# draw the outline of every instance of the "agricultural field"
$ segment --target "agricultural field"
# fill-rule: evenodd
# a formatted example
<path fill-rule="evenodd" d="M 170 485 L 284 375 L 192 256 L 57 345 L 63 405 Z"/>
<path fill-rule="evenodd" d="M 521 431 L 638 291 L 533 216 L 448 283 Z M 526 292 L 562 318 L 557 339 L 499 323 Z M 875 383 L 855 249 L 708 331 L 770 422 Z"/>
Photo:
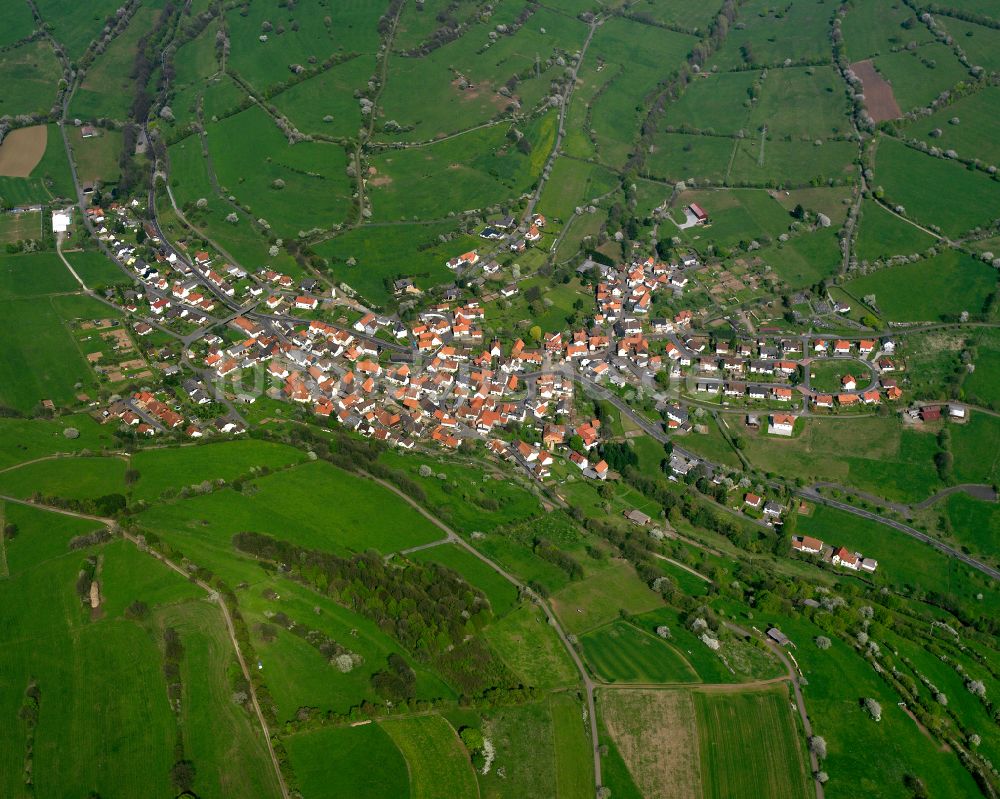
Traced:
<path fill-rule="evenodd" d="M 18 41 L 30 35 L 34 28 L 34 21 L 29 7 L 16 4 L 12 4 L 0 10 L 0 46 L 6 46 Z"/>
<path fill-rule="evenodd" d="M 662 133 L 657 136 L 653 151 L 647 159 L 646 168 L 650 175 L 663 180 L 693 180 L 700 183 L 710 181 L 720 183 L 725 179 L 733 153 L 738 144 L 737 140 L 725 137 Z"/>
<path fill-rule="evenodd" d="M 36 5 L 44 22 L 52 27 L 52 36 L 66 48 L 68 58 L 75 60 L 84 54 L 93 39 L 99 36 L 108 19 L 112 18 L 120 4 L 112 0 L 96 0 L 90 3 L 70 4 L 68 8 L 61 0 L 38 0 Z"/>
<path fill-rule="evenodd" d="M 596 674 L 605 681 L 615 683 L 675 683 L 690 682 L 697 679 L 696 673 L 679 652 L 668 643 L 624 621 L 617 621 L 588 633 L 581 639 L 585 656 Z"/>
<path fill-rule="evenodd" d="M 813 63 L 830 59 L 827 31 L 834 9 L 827 4 L 794 2 L 781 6 L 770 6 L 763 0 L 751 0 L 740 9 L 741 28 L 731 31 L 725 44 L 712 60 L 722 70 L 732 70 L 743 65 L 766 66 L 770 67 L 782 65 L 787 61 Z"/>
<path fill-rule="evenodd" d="M 775 238 L 787 229 L 792 221 L 790 215 L 766 191 L 743 189 L 689 191 L 681 195 L 674 207 L 681 208 L 692 203 L 698 203 L 710 216 L 710 224 L 686 229 L 678 234 L 689 240 L 697 250 L 710 246 L 732 247 L 740 243 L 764 237 Z M 678 218 L 680 214 L 676 211 L 673 218 Z"/>
<path fill-rule="evenodd" d="M 485 634 L 488 641 L 508 667 L 527 684 L 546 689 L 573 685 L 579 677 L 573 663 L 543 613 L 531 605 L 524 605 L 490 626 Z"/>
<path fill-rule="evenodd" d="M 902 50 L 875 57 L 874 62 L 880 74 L 891 83 L 894 96 L 903 112 L 916 108 L 926 107 L 942 92 L 951 88 L 959 82 L 969 80 L 970 73 L 957 59 L 952 49 L 942 43 L 936 41 L 921 45 L 912 51 Z"/>
<path fill-rule="evenodd" d="M 304 133 L 346 138 L 354 136 L 363 122 L 359 106 L 353 95 L 355 89 L 364 87 L 376 68 L 371 55 L 360 55 L 342 63 L 338 64 L 318 75 L 293 85 L 273 98 L 274 104 Z"/>
<path fill-rule="evenodd" d="M 888 319 L 895 321 L 937 321 L 943 318 L 954 318 L 964 311 L 974 315 L 982 313 L 987 300 L 996 290 L 995 270 L 980 261 L 955 251 L 946 251 L 933 257 L 913 263 L 885 268 L 847 282 L 844 288 L 858 298 L 874 294 L 879 311 Z"/>
<path fill-rule="evenodd" d="M 841 136 L 850 134 L 847 99 L 842 79 L 831 67 L 806 67 L 769 70 L 766 78 L 760 82 L 760 97 L 749 115 L 749 129 L 755 131 L 766 127 L 769 136 L 778 138 L 790 136 L 794 139 L 822 139 L 837 135 Z"/>
<path fill-rule="evenodd" d="M 832 227 L 796 236 L 785 242 L 779 242 L 767 248 L 760 250 L 758 254 L 773 268 L 776 275 L 791 288 L 797 288 L 813 285 L 835 274 L 843 260 L 836 231 Z"/>
<path fill-rule="evenodd" d="M 106 185 L 116 183 L 120 176 L 119 160 L 123 146 L 121 133 L 113 130 L 101 130 L 98 136 L 84 139 L 78 130 L 68 132 L 80 183 L 101 183 Z"/>
<path fill-rule="evenodd" d="M 752 798 L 761 796 L 806 798 L 810 793 L 806 780 L 807 763 L 794 712 L 789 707 L 789 691 L 783 686 L 778 689 L 756 693 L 749 692 L 736 694 L 695 692 L 693 698 L 697 716 L 698 746 L 705 797 L 716 799 Z"/>
<path fill-rule="evenodd" d="M 636 614 L 656 608 L 661 604 L 660 598 L 640 581 L 628 562 L 616 561 L 581 581 L 572 583 L 553 596 L 552 604 L 568 632 L 579 633 L 593 629 L 613 619 L 621 610 Z"/>
<path fill-rule="evenodd" d="M 947 21 L 946 28 L 973 65 L 979 65 L 989 71 L 996 71 L 1000 66 L 1000 34 L 994 29 L 949 17 Z M 998 16 L 993 9 L 994 16 Z"/>
<path fill-rule="evenodd" d="M 129 276 L 103 253 L 95 251 L 82 250 L 80 251 L 64 251 L 64 255 L 77 273 L 88 287 L 97 290 L 114 285 L 123 285 L 130 286 L 132 282 Z"/>
<path fill-rule="evenodd" d="M 833 182 L 851 181 L 856 179 L 857 146 L 853 142 L 841 140 L 825 140 L 818 139 L 810 141 L 779 139 L 767 138 L 764 142 L 755 132 L 755 137 L 741 140 L 734 156 L 727 177 L 729 183 L 774 186 L 790 188 Z"/>
<path fill-rule="evenodd" d="M 40 461 L 23 465 L 0 474 L 0 485 L 5 493 L 20 498 L 27 498 L 36 492 L 46 496 L 72 500 L 81 499 L 91 499 L 106 495 L 124 492 L 126 462 L 119 458 L 80 457 Z"/>
<path fill-rule="evenodd" d="M 454 729 L 445 719 L 438 716 L 425 716 L 381 722 L 380 726 L 385 730 L 402 753 L 407 762 L 410 778 L 410 796 L 414 799 L 464 799 L 478 796 L 476 777 L 465 751 Z"/>
<path fill-rule="evenodd" d="M 618 187 L 616 177 L 612 172 L 597 165 L 566 159 L 558 159 L 555 163 L 552 173 L 544 188 L 538 207 L 539 212 L 556 220 L 566 220 L 574 213 L 576 208 L 590 203 Z"/>
<path fill-rule="evenodd" d="M 844 18 L 842 28 L 847 56 L 852 63 L 888 52 L 893 48 L 899 48 L 909 43 L 924 44 L 933 41 L 930 31 L 918 21 L 912 9 L 900 0 L 886 4 L 877 0 L 861 0 L 852 4 L 850 11 Z"/>
<path fill-rule="evenodd" d="M 4 469 L 22 462 L 59 453 L 74 453 L 85 449 L 96 450 L 113 445 L 112 431 L 100 425 L 87 414 L 61 416 L 51 420 L 33 419 L 0 418 L 0 462 L 0 469 Z M 65 431 L 71 428 L 80 434 L 75 438 L 68 437 Z"/>
<path fill-rule="evenodd" d="M 646 799 L 696 799 L 703 796 L 703 784 L 713 775 L 705 774 L 699 754 L 698 720 L 696 714 L 696 695 L 678 690 L 604 690 L 599 693 L 601 718 L 636 787 Z"/>

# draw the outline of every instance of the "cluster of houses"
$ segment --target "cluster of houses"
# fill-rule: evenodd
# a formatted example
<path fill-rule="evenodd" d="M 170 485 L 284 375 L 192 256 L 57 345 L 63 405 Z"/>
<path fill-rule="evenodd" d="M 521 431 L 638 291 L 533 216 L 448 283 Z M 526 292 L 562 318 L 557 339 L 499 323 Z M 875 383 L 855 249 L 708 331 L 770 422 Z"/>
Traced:
<path fill-rule="evenodd" d="M 820 555 L 834 565 L 839 567 L 858 572 L 874 573 L 879 565 L 875 559 L 864 557 L 860 552 L 852 552 L 843 546 L 835 547 L 825 545 L 821 540 L 808 536 L 794 536 L 791 545 L 794 551 L 812 555 Z"/>

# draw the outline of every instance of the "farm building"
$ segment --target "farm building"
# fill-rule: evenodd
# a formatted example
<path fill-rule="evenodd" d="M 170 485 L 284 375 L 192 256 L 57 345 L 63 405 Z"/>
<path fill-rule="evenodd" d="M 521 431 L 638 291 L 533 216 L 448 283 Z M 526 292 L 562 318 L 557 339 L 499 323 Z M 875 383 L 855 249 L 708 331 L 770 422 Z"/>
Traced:
<path fill-rule="evenodd" d="M 697 221 L 697 224 L 706 224 L 709 218 L 708 215 L 701 206 L 695 203 L 691 203 L 688 207 L 691 212 Z"/>

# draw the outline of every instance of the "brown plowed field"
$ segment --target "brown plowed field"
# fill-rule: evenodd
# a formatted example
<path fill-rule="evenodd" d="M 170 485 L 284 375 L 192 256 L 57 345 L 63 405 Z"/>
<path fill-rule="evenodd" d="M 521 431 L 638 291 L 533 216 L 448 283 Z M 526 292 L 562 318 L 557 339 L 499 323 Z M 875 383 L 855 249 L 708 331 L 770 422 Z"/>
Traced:
<path fill-rule="evenodd" d="M 851 68 L 862 81 L 865 98 L 865 104 L 869 114 L 876 123 L 899 118 L 903 115 L 894 96 L 891 85 L 878 73 L 870 60 L 864 60 L 852 64 Z"/>
<path fill-rule="evenodd" d="M 44 155 L 47 141 L 47 127 L 43 125 L 17 129 L 8 133 L 0 147 L 0 176 L 15 177 L 28 177 Z"/>

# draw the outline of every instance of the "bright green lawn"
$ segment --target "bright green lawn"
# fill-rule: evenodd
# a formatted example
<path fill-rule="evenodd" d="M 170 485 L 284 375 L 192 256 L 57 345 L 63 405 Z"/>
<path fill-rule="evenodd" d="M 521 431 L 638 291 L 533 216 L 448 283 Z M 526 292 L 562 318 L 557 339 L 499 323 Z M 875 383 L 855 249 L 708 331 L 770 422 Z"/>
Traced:
<path fill-rule="evenodd" d="M 615 621 L 610 624 L 587 633 L 581 640 L 585 657 L 597 675 L 608 682 L 659 683 L 697 682 L 697 674 L 676 649 L 665 641 L 624 621 Z"/>
<path fill-rule="evenodd" d="M 384 721 L 379 724 L 390 736 L 402 753 L 408 765 L 412 799 L 471 799 L 479 795 L 475 775 L 465 749 L 452 726 L 441 716 L 425 716 Z"/>

